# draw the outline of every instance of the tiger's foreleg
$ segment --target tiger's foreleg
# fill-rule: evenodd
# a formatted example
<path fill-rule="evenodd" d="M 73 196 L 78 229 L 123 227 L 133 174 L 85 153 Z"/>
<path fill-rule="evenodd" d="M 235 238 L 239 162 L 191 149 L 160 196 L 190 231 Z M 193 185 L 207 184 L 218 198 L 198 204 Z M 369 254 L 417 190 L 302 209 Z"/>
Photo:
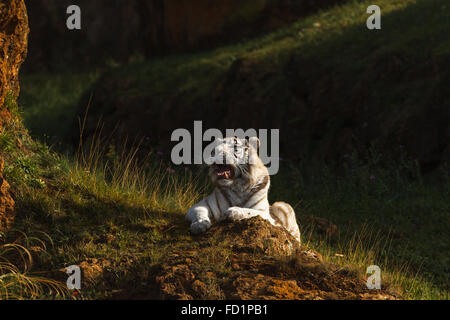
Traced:
<path fill-rule="evenodd" d="M 224 213 L 226 218 L 227 219 L 233 221 L 252 218 L 252 217 L 261 216 L 262 218 L 267 220 L 274 225 L 275 225 L 275 221 L 270 215 L 269 211 L 267 209 L 266 211 L 247 208 L 235 207 L 231 207 Z"/>
<path fill-rule="evenodd" d="M 211 226 L 211 213 L 204 199 L 202 201 L 195 205 L 189 209 L 186 215 L 186 220 L 191 221 L 190 229 L 193 234 L 199 234 L 204 232 L 208 230 Z"/>

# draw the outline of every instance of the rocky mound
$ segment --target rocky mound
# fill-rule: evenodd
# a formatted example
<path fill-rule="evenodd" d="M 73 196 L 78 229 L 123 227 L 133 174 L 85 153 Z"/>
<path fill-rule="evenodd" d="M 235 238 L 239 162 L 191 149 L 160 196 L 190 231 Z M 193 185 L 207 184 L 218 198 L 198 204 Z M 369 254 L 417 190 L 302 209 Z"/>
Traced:
<path fill-rule="evenodd" d="M 198 237 L 194 243 L 187 244 L 185 248 L 174 250 L 159 267 L 155 280 L 156 294 L 154 298 L 173 299 L 315 299 L 395 299 L 397 298 L 384 290 L 368 290 L 365 281 L 354 272 L 323 262 L 320 254 L 301 246 L 292 236 L 282 229 L 273 226 L 260 217 L 232 223 L 222 223 L 214 226 L 204 235 Z"/>

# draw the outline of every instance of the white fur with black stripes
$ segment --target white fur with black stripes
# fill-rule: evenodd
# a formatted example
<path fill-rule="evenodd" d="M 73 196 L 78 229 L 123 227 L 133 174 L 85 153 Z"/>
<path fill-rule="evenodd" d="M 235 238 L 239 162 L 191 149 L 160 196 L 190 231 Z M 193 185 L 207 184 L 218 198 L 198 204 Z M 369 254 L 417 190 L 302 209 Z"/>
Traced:
<path fill-rule="evenodd" d="M 273 225 L 284 227 L 300 242 L 300 234 L 294 210 L 289 204 L 282 202 L 277 202 L 270 206 L 268 200 L 268 193 L 270 185 L 270 179 L 268 171 L 258 156 L 257 151 L 259 141 L 256 137 L 249 140 L 232 137 L 218 140 L 214 155 L 209 161 L 209 176 L 216 187 L 211 194 L 189 209 L 185 218 L 191 223 L 190 228 L 191 232 L 195 234 L 203 233 L 211 227 L 213 221 L 221 221 L 226 219 L 234 221 L 259 216 L 267 220 Z"/>

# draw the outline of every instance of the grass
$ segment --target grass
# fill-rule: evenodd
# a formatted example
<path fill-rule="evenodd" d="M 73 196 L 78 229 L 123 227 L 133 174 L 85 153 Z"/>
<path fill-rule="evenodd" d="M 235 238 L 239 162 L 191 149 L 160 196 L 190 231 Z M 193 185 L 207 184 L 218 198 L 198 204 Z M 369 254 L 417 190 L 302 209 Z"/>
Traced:
<path fill-rule="evenodd" d="M 35 271 L 54 279 L 56 270 L 94 258 L 108 263 L 104 273 L 94 279 L 94 284 L 81 291 L 81 298 L 106 298 L 114 296 L 117 288 L 124 290 L 125 295 L 145 292 L 153 269 L 173 250 L 192 241 L 183 217 L 187 209 L 210 190 L 203 172 L 195 169 L 168 171 L 169 166 L 152 153 L 146 159 L 138 159 L 135 152 L 121 154 L 98 137 L 87 151 L 75 158 L 55 153 L 47 145 L 30 139 L 19 123 L 0 132 L 0 148 L 6 162 L 4 175 L 13 187 L 17 210 L 16 228 L 27 234 L 40 230 L 48 233 L 54 245 L 42 251 L 33 252 Z M 381 267 L 383 282 L 410 299 L 448 299 L 449 197 L 449 170 L 444 168 L 433 177 L 422 176 L 415 162 L 404 157 L 395 162 L 375 149 L 366 154 L 343 155 L 340 173 L 322 163 L 282 161 L 280 174 L 274 176 L 270 195 L 271 201 L 284 200 L 294 205 L 300 221 L 305 214 L 326 218 L 336 224 L 339 230 L 339 236 L 323 237 L 307 225 L 302 225 L 303 242 L 323 254 L 326 261 L 364 273 L 368 265 L 375 264 Z M 365 10 L 371 1 L 354 1 L 322 11 L 265 36 L 206 52 L 174 56 L 135 63 L 112 69 L 107 72 L 123 79 L 133 78 L 137 86 L 116 93 L 125 98 L 143 94 L 150 94 L 161 101 L 188 91 L 187 100 L 208 99 L 213 84 L 224 77 L 233 63 L 239 59 L 249 59 L 269 68 L 282 67 L 296 52 L 305 57 L 320 56 L 325 63 L 317 72 L 318 76 L 334 64 L 349 77 L 364 70 L 364 65 L 374 56 L 400 51 L 406 46 L 412 46 L 407 58 L 413 62 L 428 59 L 429 54 L 438 59 L 450 53 L 450 47 L 444 31 L 448 25 L 448 12 L 443 1 L 432 1 L 432 8 L 423 12 L 429 27 L 413 18 L 421 17 L 424 2 L 412 0 L 380 0 L 377 4 L 382 8 L 383 30 L 369 41 L 359 29 L 367 17 Z M 22 95 L 20 100 L 26 125 L 35 136 L 64 136 L 76 113 L 79 99 L 97 78 L 97 74 L 22 76 Z M 374 92 L 387 92 L 374 100 L 374 104 L 389 107 L 399 103 L 398 117 L 404 112 L 399 101 L 405 91 L 411 91 L 409 86 L 388 90 L 376 82 Z M 211 252 L 211 265 L 204 264 L 206 269 L 227 275 L 226 253 Z M 22 275 L 28 274 L 7 263 L 1 274 L 11 275 L 17 288 L 28 287 Z M 15 291 L 15 297 L 49 297 L 47 291 L 34 288 L 30 291 Z M 397 19 L 404 19 L 410 31 L 392 29 Z M 209 297 L 223 297 L 216 283 L 211 283 Z M 1 243 L 14 243 L 14 235 L 6 234 Z M 420 90 L 411 93 L 411 99 L 423 99 Z M 338 48 L 340 54 L 330 55 L 330 48 Z M 0 284 L 0 292 L 11 285 Z"/>
<path fill-rule="evenodd" d="M 46 74 L 36 74 L 21 76 L 20 81 L 22 88 L 19 100 L 19 105 L 24 106 L 22 111 L 25 125 L 35 137 L 49 144 L 56 144 L 61 142 L 67 135 L 77 115 L 77 104 L 80 100 L 82 96 L 90 87 L 98 77 L 98 72 L 94 71 L 89 73 L 76 73 L 54 74 L 50 75 Z"/>
<path fill-rule="evenodd" d="M 367 17 L 366 8 L 372 3 L 367 0 L 352 0 L 298 20 L 292 24 L 265 35 L 208 51 L 186 54 L 180 54 L 149 60 L 138 59 L 132 63 L 117 66 L 108 70 L 100 77 L 98 71 L 86 74 L 43 74 L 22 76 L 22 92 L 19 103 L 23 105 L 26 124 L 33 134 L 41 139 L 45 134 L 50 144 L 52 139 L 60 139 L 66 136 L 80 104 L 89 103 L 78 99 L 88 90 L 94 92 L 97 84 L 102 84 L 103 79 L 119 79 L 124 85 L 118 88 L 95 108 L 113 108 L 118 97 L 125 101 L 140 97 L 151 96 L 153 104 L 160 103 L 162 109 L 166 102 L 181 96 L 185 104 L 194 104 L 202 110 L 214 104 L 215 88 L 225 81 L 231 66 L 237 61 L 251 61 L 259 71 L 292 69 L 296 77 L 287 79 L 279 72 L 272 75 L 273 80 L 263 82 L 251 92 L 257 98 L 263 98 L 266 103 L 283 108 L 288 107 L 289 95 L 287 89 L 292 81 L 303 81 L 306 76 L 310 83 L 317 83 L 327 74 L 338 74 L 336 81 L 354 83 L 365 80 L 372 86 L 367 104 L 368 116 L 379 110 L 374 116 L 382 118 L 389 113 L 389 120 L 385 125 L 392 130 L 405 115 L 412 115 L 428 106 L 425 102 L 434 100 L 434 92 L 445 84 L 446 79 L 436 78 L 424 83 L 424 79 L 403 80 L 401 85 L 395 78 L 378 81 L 379 72 L 390 72 L 383 69 L 377 72 L 377 68 L 388 68 L 385 61 L 395 56 L 395 62 L 399 64 L 399 73 L 412 66 L 420 66 L 430 60 L 445 68 L 446 64 L 445 58 L 450 52 L 450 43 L 444 32 L 449 26 L 449 9 L 444 0 L 423 1 L 419 0 L 382 0 L 377 3 L 382 9 L 382 30 L 372 31 L 369 38 L 365 23 Z M 315 70 L 304 75 L 302 70 L 304 66 L 300 63 L 298 67 L 288 65 L 293 57 L 310 64 L 314 64 Z M 230 86 L 230 97 L 237 88 Z M 347 100 L 343 99 L 342 105 L 335 107 L 344 107 Z M 343 91 L 344 98 L 349 93 Z M 92 87 L 95 80 L 100 81 Z M 246 86 L 243 82 L 237 86 Z M 291 119 L 294 123 L 300 119 Z M 101 110 L 107 114 L 109 110 Z M 369 124 L 372 120 L 366 119 Z"/>
<path fill-rule="evenodd" d="M 351 263 L 362 266 L 371 264 L 384 265 L 386 270 L 393 267 L 403 271 L 393 276 L 405 280 L 416 274 L 418 279 L 417 286 L 406 291 L 412 291 L 411 296 L 431 299 L 436 298 L 448 298 L 449 280 L 447 272 L 449 244 L 447 230 L 449 225 L 448 214 L 450 208 L 447 200 L 449 196 L 449 174 L 448 167 L 444 166 L 432 177 L 422 175 L 415 161 L 404 156 L 398 161 L 390 160 L 374 148 L 366 155 L 353 155 L 342 159 L 344 169 L 338 174 L 323 165 L 320 167 L 289 163 L 284 163 L 285 176 L 281 173 L 274 179 L 290 179 L 289 183 L 292 187 L 288 190 L 275 180 L 272 195 L 273 200 L 283 197 L 291 203 L 298 204 L 297 212 L 329 219 L 337 225 L 340 230 L 340 238 L 327 239 L 325 247 L 319 252 L 327 252 L 332 247 L 331 258 L 335 252 L 347 252 Z M 357 262 L 363 252 L 369 255 Z M 359 239 L 355 243 L 355 235 Z M 323 247 L 324 243 L 318 245 Z"/>
<path fill-rule="evenodd" d="M 152 270 L 174 250 L 185 246 L 192 241 L 183 217 L 187 209 L 211 189 L 205 185 L 205 175 L 178 170 L 174 173 L 167 171 L 168 165 L 149 155 L 144 164 L 134 157 L 134 151 L 127 155 L 106 156 L 108 148 L 100 148 L 101 144 L 94 144 L 90 152 L 75 160 L 52 152 L 44 145 L 33 141 L 33 152 L 15 157 L 21 160 L 20 171 L 13 171 L 7 161 L 5 176 L 13 185 L 18 217 L 15 227 L 25 233 L 44 231 L 48 233 L 54 245 L 47 250 L 34 252 L 35 271 L 51 277 L 49 270 L 56 270 L 94 258 L 108 262 L 106 276 L 100 276 L 81 293 L 81 298 L 107 298 L 112 296 L 115 288 L 120 288 L 130 295 L 145 291 Z M 446 183 L 440 186 L 428 185 L 417 173 L 413 163 L 405 161 L 404 166 L 394 165 L 385 169 L 380 163 L 365 164 L 354 155 L 349 162 L 353 173 L 336 176 L 322 166 L 306 170 L 295 164 L 285 163 L 283 172 L 273 178 L 272 201 L 282 199 L 296 205 L 298 215 L 309 214 L 327 218 L 337 224 L 340 231 L 339 237 L 325 238 L 311 230 L 308 225 L 302 225 L 303 241 L 310 247 L 322 253 L 326 261 L 336 263 L 344 268 L 355 269 L 363 275 L 368 265 L 375 264 L 382 268 L 383 284 L 411 299 L 448 299 L 448 275 L 443 272 L 447 265 L 445 236 L 441 242 L 429 241 L 433 234 L 445 233 L 448 228 L 448 172 L 443 173 Z M 208 271 L 227 275 L 226 252 L 218 253 L 212 249 L 203 264 Z M 210 283 L 211 298 L 223 296 L 216 283 Z M 39 188 L 29 180 L 29 176 L 44 182 Z M 35 288 L 37 298 L 49 297 Z M 29 283 L 18 275 L 17 282 Z M 11 273 L 21 275 L 15 268 Z M 28 292 L 22 292 L 22 296 L 29 297 Z M 291 187 L 286 189 L 286 179 Z M 428 219 L 429 223 L 423 223 L 423 219 Z"/>
<path fill-rule="evenodd" d="M 4 243 L 0 242 L 0 300 L 17 299 L 35 299 L 44 297 L 56 299 L 64 298 L 68 296 L 68 290 L 62 283 L 39 275 L 31 271 L 33 263 L 32 251 L 36 252 L 47 253 L 47 240 L 43 235 L 30 237 L 19 231 L 20 236 L 12 243 Z"/>
<path fill-rule="evenodd" d="M 126 110 L 131 106 L 139 111 L 144 100 L 152 112 L 141 114 L 154 114 L 153 119 L 161 118 L 181 103 L 194 117 L 217 121 L 224 118 L 230 107 L 243 104 L 253 110 L 264 107 L 258 119 L 266 129 L 273 123 L 272 119 L 280 119 L 289 128 L 280 131 L 282 141 L 302 141 L 301 156 L 307 157 L 325 150 L 343 135 L 341 131 L 349 126 L 356 135 L 380 140 L 395 153 L 399 146 L 394 141 L 408 140 L 401 128 L 411 127 L 413 132 L 424 132 L 424 140 L 431 141 L 436 134 L 443 141 L 445 136 L 444 121 L 448 74 L 449 40 L 444 30 L 448 30 L 450 9 L 443 0 L 386 0 L 378 2 L 382 12 L 382 30 L 368 31 L 365 25 L 367 7 L 372 2 L 359 0 L 346 2 L 303 18 L 286 27 L 259 37 L 207 51 L 138 61 L 107 70 L 92 87 L 94 94 L 91 114 L 113 118 L 111 127 L 137 123 L 134 117 L 116 120 L 114 110 Z M 429 143 L 422 147 L 415 144 L 411 147 L 419 154 L 429 152 L 445 142 L 436 141 L 437 146 Z M 23 85 L 23 93 L 39 90 L 38 82 Z M 440 125 L 430 129 L 419 120 L 431 116 L 431 121 Z M 319 126 L 310 118 L 318 110 L 330 117 L 318 117 Z M 24 109 L 37 113 L 41 110 L 28 102 Z M 81 102 L 73 101 L 66 111 L 72 113 Z M 138 128 L 150 136 L 154 132 L 146 128 Z M 55 101 L 53 92 L 49 92 L 48 101 Z M 53 124 L 41 124 L 40 128 L 51 127 Z M 96 92 L 104 95 L 96 101 Z M 55 136 L 63 136 L 68 132 L 62 131 Z M 413 141 L 421 140 L 414 136 Z M 54 108 L 59 111 L 57 103 Z"/>
<path fill-rule="evenodd" d="M 187 101 L 199 99 L 208 99 L 214 85 L 225 78 L 233 63 L 239 60 L 250 60 L 264 68 L 271 70 L 283 67 L 294 56 L 305 58 L 318 57 L 320 64 L 315 74 L 308 74 L 312 82 L 318 79 L 326 70 L 344 74 L 348 81 L 354 82 L 369 63 L 383 56 L 397 56 L 408 62 L 403 67 L 428 60 L 439 60 L 450 53 L 450 43 L 444 32 L 448 27 L 449 9 L 445 1 L 439 0 L 424 1 L 418 0 L 382 0 L 377 3 L 382 9 L 383 29 L 371 33 L 372 37 L 368 37 L 364 22 L 367 18 L 366 7 L 372 3 L 366 0 L 353 0 L 303 18 L 288 26 L 262 36 L 205 52 L 172 55 L 151 60 L 135 59 L 137 62 L 112 67 L 100 78 L 98 70 L 91 73 L 78 73 L 25 75 L 21 77 L 22 90 L 19 102 L 24 108 L 25 123 L 34 135 L 42 137 L 42 135 L 64 137 L 77 112 L 80 97 L 90 88 L 95 92 L 95 81 L 113 76 L 122 79 L 123 83 L 131 82 L 135 85 L 117 89 L 116 95 L 124 98 L 145 95 L 151 96 L 162 104 L 165 100 L 182 95 Z M 379 107 L 384 105 L 402 107 L 404 103 L 397 101 L 400 97 L 410 96 L 410 100 L 423 100 L 427 92 L 413 92 L 410 84 L 387 90 L 383 83 L 374 83 L 374 93 L 384 92 L 373 102 Z M 271 89 L 270 83 L 261 86 L 255 94 L 258 96 Z M 283 90 L 273 98 L 283 101 Z M 409 89 L 409 95 L 402 94 Z M 87 104 L 87 100 L 80 103 Z"/>
<path fill-rule="evenodd" d="M 283 171 L 274 177 L 271 200 L 283 199 L 295 205 L 298 216 L 311 215 L 328 219 L 338 226 L 339 236 L 328 238 L 312 236 L 311 245 L 329 259 L 339 263 L 359 266 L 359 270 L 365 272 L 365 268 L 372 264 L 379 265 L 392 281 L 401 287 L 407 297 L 419 299 L 448 299 L 448 287 L 449 279 L 446 270 L 448 263 L 448 239 L 447 230 L 449 225 L 448 214 L 450 208 L 447 200 L 449 196 L 449 170 L 444 168 L 439 172 L 440 184 L 433 179 L 428 181 L 418 172 L 416 162 L 405 159 L 400 163 L 391 160 L 382 162 L 380 157 L 372 154 L 372 158 L 354 156 L 344 159 L 348 168 L 339 174 L 324 166 L 316 166 L 288 163 L 282 164 Z M 286 190 L 286 181 L 291 187 Z M 344 257 L 334 255 L 340 252 Z M 306 235 L 310 232 L 306 227 Z"/>
<path fill-rule="evenodd" d="M 217 79 L 225 76 L 233 62 L 239 59 L 250 59 L 256 61 L 264 61 L 266 67 L 281 65 L 293 52 L 307 50 L 304 54 L 317 55 L 317 46 L 339 38 L 348 30 L 352 30 L 351 34 L 345 36 L 345 42 L 361 40 L 366 36 L 366 32 L 354 32 L 355 27 L 359 27 L 367 18 L 366 9 L 371 1 L 349 1 L 343 5 L 336 6 L 300 20 L 289 26 L 261 37 L 209 51 L 186 55 L 174 55 L 152 61 L 143 61 L 117 68 L 113 71 L 119 77 L 134 77 L 137 81 L 138 86 L 129 91 L 120 92 L 121 95 L 131 95 L 145 91 L 153 96 L 160 96 L 161 100 L 169 95 L 176 96 L 184 92 L 189 92 L 189 98 L 207 94 Z M 378 2 L 384 15 L 388 15 L 395 11 L 399 11 L 418 1 L 414 0 L 383 0 Z M 375 43 L 368 47 L 360 44 L 358 48 L 363 52 L 367 51 L 378 42 L 383 41 L 392 34 L 381 32 Z M 319 55 L 328 55 L 324 49 Z M 364 65 L 364 61 L 359 61 L 358 66 Z M 412 12 L 410 16 L 415 16 L 417 12 Z M 330 60 L 328 64 L 332 64 L 336 61 Z M 400 34 L 395 34 L 396 38 L 400 38 Z M 313 27 L 318 23 L 320 28 Z M 363 44 L 368 44 L 367 39 Z M 333 59 L 340 57 L 329 57 Z"/>
<path fill-rule="evenodd" d="M 28 278 L 27 270 L 21 271 L 7 255 L 1 252 L 0 256 L 5 262 L 0 271 L 3 280 L 0 284 L 1 298 L 48 298 L 69 297 L 66 292 L 50 295 L 44 284 L 53 284 L 52 279 L 58 279 L 53 289 L 61 287 L 66 276 L 61 270 L 70 265 L 77 264 L 93 257 L 101 260 L 105 259 L 117 268 L 115 272 L 122 274 L 112 286 L 118 285 L 125 280 L 135 258 L 150 258 L 148 268 L 164 259 L 164 250 L 170 250 L 171 244 L 191 237 L 187 230 L 165 234 L 164 230 L 173 227 L 174 222 L 180 224 L 184 219 L 180 212 L 194 203 L 199 194 L 197 184 L 189 182 L 198 180 L 189 172 L 183 172 L 183 176 L 171 174 L 152 157 L 146 165 L 136 159 L 133 152 L 128 156 L 116 155 L 107 148 L 101 148 L 98 139 L 87 154 L 80 152 L 78 158 L 71 158 L 52 152 L 47 146 L 28 137 L 27 130 L 17 121 L 17 127 L 10 128 L 8 134 L 21 137 L 24 141 L 21 146 L 15 145 L 2 153 L 5 159 L 4 177 L 11 184 L 16 206 L 17 217 L 15 227 L 25 234 L 46 230 L 54 245 L 46 250 L 38 250 L 32 254 L 23 247 L 25 253 L 34 259 L 33 271 L 42 274 L 42 278 Z M 5 235 L 1 240 L 7 248 L 15 241 L 14 232 Z M 83 298 L 96 297 L 107 297 L 109 293 L 96 292 L 83 292 Z M 17 288 L 11 291 L 10 286 Z M 109 244 L 108 239 L 114 239 Z"/>

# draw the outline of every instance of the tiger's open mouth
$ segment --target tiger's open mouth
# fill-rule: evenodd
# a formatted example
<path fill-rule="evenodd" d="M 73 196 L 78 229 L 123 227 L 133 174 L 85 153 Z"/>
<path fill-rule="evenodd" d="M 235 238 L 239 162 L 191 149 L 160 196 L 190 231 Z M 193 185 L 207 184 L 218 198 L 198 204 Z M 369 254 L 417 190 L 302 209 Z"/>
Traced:
<path fill-rule="evenodd" d="M 217 175 L 217 179 L 232 179 L 234 175 L 234 171 L 232 167 L 230 165 L 216 164 L 215 166 L 214 164 L 216 175 Z"/>

